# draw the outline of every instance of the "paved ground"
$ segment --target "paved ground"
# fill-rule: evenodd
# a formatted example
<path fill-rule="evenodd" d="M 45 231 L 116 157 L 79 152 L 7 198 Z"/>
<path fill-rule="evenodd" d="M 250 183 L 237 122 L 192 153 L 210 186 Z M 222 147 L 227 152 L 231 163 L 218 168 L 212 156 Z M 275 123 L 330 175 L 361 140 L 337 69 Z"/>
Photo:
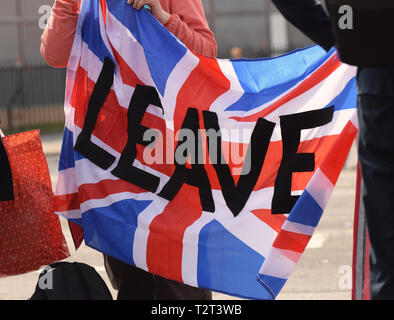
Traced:
<path fill-rule="evenodd" d="M 279 300 L 351 300 L 351 281 L 353 217 L 356 173 L 356 160 L 355 149 L 353 148 L 346 165 L 342 173 L 319 225 L 295 270 L 277 298 Z M 31 296 L 37 281 L 38 271 L 15 277 L 0 278 L 0 300 L 24 300 Z M 79 261 L 87 263 L 95 267 L 110 287 L 103 265 L 102 255 L 94 250 L 84 246 L 75 252 L 70 235 L 64 219 L 62 225 L 72 255 L 67 261 Z M 43 147 L 46 154 L 53 184 L 55 184 L 60 146 L 60 135 L 42 135 Z M 214 299 L 238 299 L 233 297 L 214 292 Z M 113 296 L 116 297 L 116 291 L 112 290 Z"/>

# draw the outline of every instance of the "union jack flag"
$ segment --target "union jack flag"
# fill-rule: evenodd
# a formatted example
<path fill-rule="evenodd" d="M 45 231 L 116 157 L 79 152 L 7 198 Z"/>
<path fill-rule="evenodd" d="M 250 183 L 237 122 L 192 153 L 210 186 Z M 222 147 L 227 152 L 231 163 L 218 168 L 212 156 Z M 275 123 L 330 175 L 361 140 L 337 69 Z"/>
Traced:
<path fill-rule="evenodd" d="M 136 11 L 122 0 L 84 0 L 81 5 L 79 21 L 67 73 L 65 108 L 66 121 L 56 191 L 55 212 L 83 228 L 85 245 L 152 273 L 194 286 L 251 299 L 275 299 L 291 274 L 317 226 L 358 130 L 356 110 L 355 68 L 341 63 L 334 49 L 327 53 L 316 45 L 273 58 L 250 60 L 212 59 L 195 54 L 170 33 L 146 10 Z M 187 161 L 180 163 L 172 158 L 185 142 L 177 133 L 182 129 L 190 129 L 202 150 L 202 162 L 191 162 L 191 152 L 186 152 Z M 222 155 L 232 148 L 243 151 L 241 165 Z M 210 147 L 208 129 L 219 133 L 216 147 Z M 211 152 L 226 160 L 220 163 L 209 161 Z M 151 130 L 159 134 L 147 141 L 141 138 Z M 223 134 L 232 130 L 249 133 L 242 135 Z M 155 155 L 150 151 L 161 144 Z M 159 155 L 164 161 L 152 161 Z"/>

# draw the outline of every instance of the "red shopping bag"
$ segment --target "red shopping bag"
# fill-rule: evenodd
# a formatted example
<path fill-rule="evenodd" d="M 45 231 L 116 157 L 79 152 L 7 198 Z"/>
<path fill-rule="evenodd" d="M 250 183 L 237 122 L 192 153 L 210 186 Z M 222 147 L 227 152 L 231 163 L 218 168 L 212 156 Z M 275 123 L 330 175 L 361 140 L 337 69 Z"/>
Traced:
<path fill-rule="evenodd" d="M 2 139 L 11 167 L 14 196 L 13 200 L 0 202 L 0 276 L 6 276 L 17 275 L 36 270 L 42 267 L 63 259 L 69 257 L 69 251 L 60 224 L 60 220 L 53 210 L 53 202 L 54 198 L 48 166 L 43 151 L 39 131 L 37 130 L 7 136 Z"/>

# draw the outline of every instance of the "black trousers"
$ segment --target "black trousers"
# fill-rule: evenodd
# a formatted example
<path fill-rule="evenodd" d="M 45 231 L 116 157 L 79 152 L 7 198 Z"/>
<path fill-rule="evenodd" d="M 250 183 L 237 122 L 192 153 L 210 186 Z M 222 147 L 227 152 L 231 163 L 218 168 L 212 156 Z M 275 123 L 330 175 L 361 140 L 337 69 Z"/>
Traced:
<path fill-rule="evenodd" d="M 174 281 L 166 279 L 125 263 L 107 255 L 104 255 L 104 264 L 113 288 L 118 291 L 117 299 L 120 300 L 212 300 L 212 292 L 208 290 L 197 288 Z"/>
<path fill-rule="evenodd" d="M 362 171 L 363 189 L 361 196 L 362 203 L 360 207 L 364 208 L 371 243 L 370 258 L 370 279 L 371 299 L 394 299 L 394 91 L 387 90 L 389 86 L 394 89 L 394 72 L 390 73 L 371 70 L 359 76 L 358 112 L 359 120 L 359 159 Z M 379 81 L 383 82 L 379 86 Z"/>

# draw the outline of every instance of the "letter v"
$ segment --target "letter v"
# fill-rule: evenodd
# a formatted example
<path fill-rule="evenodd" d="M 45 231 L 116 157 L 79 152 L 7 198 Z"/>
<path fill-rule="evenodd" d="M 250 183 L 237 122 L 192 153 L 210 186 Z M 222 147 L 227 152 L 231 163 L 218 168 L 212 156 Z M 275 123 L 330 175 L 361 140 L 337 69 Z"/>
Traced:
<path fill-rule="evenodd" d="M 207 135 L 208 143 L 208 150 L 220 184 L 224 198 L 228 207 L 235 217 L 241 212 L 249 198 L 256 184 L 263 165 L 275 124 L 262 118 L 259 118 L 253 131 L 248 148 L 247 158 L 250 162 L 250 171 L 246 174 L 241 175 L 236 185 L 229 167 L 224 160 L 216 161 L 218 159 L 213 159 L 212 155 L 217 155 L 223 159 L 221 135 L 217 135 L 218 139 L 216 145 L 218 150 L 210 150 L 210 135 Z M 203 111 L 204 124 L 206 130 L 214 130 L 220 132 L 216 113 L 208 111 Z M 246 164 L 244 162 L 244 169 Z"/>

